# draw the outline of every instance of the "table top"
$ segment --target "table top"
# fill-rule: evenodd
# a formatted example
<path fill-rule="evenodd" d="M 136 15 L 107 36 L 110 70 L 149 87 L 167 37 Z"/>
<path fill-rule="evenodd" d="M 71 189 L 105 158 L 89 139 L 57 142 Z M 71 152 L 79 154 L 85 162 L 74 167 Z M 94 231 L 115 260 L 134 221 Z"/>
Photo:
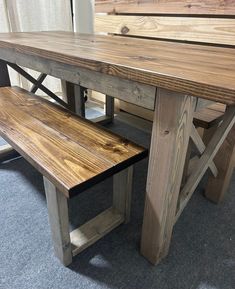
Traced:
<path fill-rule="evenodd" d="M 166 41 L 140 39 L 106 35 L 95 35 L 79 34 L 71 32 L 57 32 L 4 33 L 0 33 L 0 59 L 1 57 L 1 48 L 5 48 L 21 54 L 39 56 L 51 60 L 88 69 L 94 71 L 103 73 L 163 88 L 229 104 L 235 104 L 235 48 L 230 48 L 216 47 L 212 46 L 170 42 Z"/>

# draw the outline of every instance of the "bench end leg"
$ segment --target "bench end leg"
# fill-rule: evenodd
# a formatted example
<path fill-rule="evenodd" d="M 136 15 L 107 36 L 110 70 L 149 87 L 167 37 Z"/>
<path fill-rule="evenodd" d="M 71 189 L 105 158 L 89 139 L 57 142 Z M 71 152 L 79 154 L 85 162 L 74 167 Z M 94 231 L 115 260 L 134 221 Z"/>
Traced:
<path fill-rule="evenodd" d="M 51 229 L 52 240 L 53 242 L 55 254 L 66 267 L 72 263 L 72 256 L 71 243 L 69 229 L 68 204 L 66 196 L 62 193 L 56 189 L 56 188 L 48 179 L 44 177 L 44 183 L 46 195 L 48 209 L 49 221 Z"/>
<path fill-rule="evenodd" d="M 132 188 L 133 170 L 133 166 L 130 167 L 118 173 L 113 176 L 113 206 L 118 212 L 124 216 L 125 223 L 128 223 L 130 219 L 131 201 Z"/>

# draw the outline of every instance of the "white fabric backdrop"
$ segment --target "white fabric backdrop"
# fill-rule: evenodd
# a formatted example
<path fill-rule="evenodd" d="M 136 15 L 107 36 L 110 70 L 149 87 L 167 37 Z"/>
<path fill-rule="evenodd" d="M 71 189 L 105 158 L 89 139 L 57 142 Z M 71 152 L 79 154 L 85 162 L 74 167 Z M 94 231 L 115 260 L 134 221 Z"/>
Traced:
<path fill-rule="evenodd" d="M 72 21 L 70 0 L 0 0 L 0 32 L 6 32 L 10 31 L 17 32 L 40 31 L 58 30 L 67 31 L 72 31 Z M 50 89 L 55 92 L 61 92 L 61 81 L 57 79 L 51 77 L 47 77 L 43 83 Z M 12 84 L 19 84 L 19 78 L 16 73 L 10 73 L 11 79 Z M 22 78 L 21 79 L 21 83 L 26 89 L 30 88 L 31 84 Z M 39 74 L 35 72 L 31 74 L 35 77 Z"/>
<path fill-rule="evenodd" d="M 94 5 L 95 0 L 73 0 L 74 21 L 74 30 L 75 32 L 86 33 L 93 33 L 94 31 Z"/>

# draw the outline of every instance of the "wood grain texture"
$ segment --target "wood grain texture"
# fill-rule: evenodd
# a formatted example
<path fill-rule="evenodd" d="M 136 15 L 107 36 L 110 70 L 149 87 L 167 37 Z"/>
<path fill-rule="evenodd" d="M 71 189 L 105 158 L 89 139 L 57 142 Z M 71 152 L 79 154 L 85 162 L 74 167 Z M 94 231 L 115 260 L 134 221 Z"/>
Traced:
<path fill-rule="evenodd" d="M 94 90 L 98 91 L 104 94 L 109 94 L 115 97 L 138 105 L 149 109 L 154 110 L 155 97 L 156 93 L 156 87 L 137 82 L 100 72 L 94 71 L 71 64 L 67 64 L 60 62 L 47 59 L 40 56 L 19 53 L 14 49 L 0 48 L 0 58 L 12 63 L 38 71 L 42 72 L 60 79 Z"/>
<path fill-rule="evenodd" d="M 81 35 L 68 32 L 42 32 L 38 33 L 24 33 L 0 34 L 0 56 L 1 54 L 1 48 L 12 49 L 14 53 L 18 53 L 18 57 L 23 55 L 29 57 L 33 55 L 49 61 L 66 64 L 96 72 L 146 84 L 152 86 L 159 87 L 216 101 L 227 104 L 231 104 L 235 103 L 235 50 L 231 48 L 226 48 L 197 45 L 140 39 L 134 39 L 101 35 Z"/>
<path fill-rule="evenodd" d="M 193 173 L 189 177 L 185 185 L 180 193 L 181 196 L 186 196 L 180 203 L 179 209 L 176 215 L 176 220 L 178 219 L 198 185 L 212 161 L 216 155 L 221 146 L 233 127 L 235 122 L 235 107 L 229 107 L 226 113 L 225 113 L 223 121 L 214 134 L 208 144 L 204 152 L 198 161 Z M 217 175 L 221 175 L 220 168 L 222 167 L 218 168 L 219 174 Z M 233 144 L 232 149 L 234 145 L 234 135 L 233 137 Z M 230 157 L 234 157 L 234 156 L 230 154 Z"/>
<path fill-rule="evenodd" d="M 130 167 L 113 176 L 113 207 L 123 216 L 124 216 L 125 223 L 128 223 L 130 219 L 131 203 L 132 192 L 133 174 L 133 166 Z"/>
<path fill-rule="evenodd" d="M 215 103 L 215 104 L 209 106 L 201 109 L 195 112 L 194 115 L 194 123 L 196 127 L 201 127 L 207 129 L 208 129 L 219 124 L 222 121 L 226 106 L 222 104 Z"/>
<path fill-rule="evenodd" d="M 235 2 L 232 0 L 180 0 L 129 0 L 95 0 L 95 8 L 96 12 L 103 13 L 115 13 L 150 14 L 189 14 L 187 15 L 197 14 L 212 15 L 210 14 L 219 15 L 235 15 Z"/>
<path fill-rule="evenodd" d="M 212 176 L 209 177 L 207 185 L 206 184 L 205 194 L 207 198 L 216 203 L 222 202 L 228 189 L 235 166 L 235 126 L 234 126 L 221 146 L 215 158 L 215 163 L 219 170 L 219 175 L 215 178 Z"/>
<path fill-rule="evenodd" d="M 85 249 L 93 244 L 122 223 L 124 222 L 124 216 L 114 208 L 111 207 L 81 226 L 70 233 L 72 248 L 72 252 L 73 256 L 77 255 Z"/>
<path fill-rule="evenodd" d="M 165 39 L 185 41 L 230 45 L 235 45 L 235 19 L 209 18 L 176 17 L 156 16 L 148 16 L 106 15 L 96 15 L 95 20 L 95 32 L 101 32 L 110 33 L 128 36 L 137 36 L 144 37 Z"/>
<path fill-rule="evenodd" d="M 72 254 L 70 237 L 69 230 L 68 202 L 66 197 L 59 191 L 56 188 L 48 179 L 44 177 L 44 184 L 47 202 L 48 210 L 49 221 L 51 230 L 51 233 L 54 249 L 55 254 L 64 265 L 67 266 L 72 263 Z"/>
<path fill-rule="evenodd" d="M 57 187 L 61 191 L 68 197 L 71 197 L 88 187 L 115 173 L 127 167 L 136 161 L 141 159 L 147 155 L 147 151 L 141 147 L 132 143 L 125 139 L 118 136 L 91 122 L 78 117 L 69 113 L 69 111 L 18 88 L 0 88 L 0 134 L 24 157 Z"/>
<path fill-rule="evenodd" d="M 193 142 L 196 148 L 200 154 L 201 155 L 203 154 L 206 149 L 206 147 L 197 130 L 194 125 L 192 128 L 191 137 L 191 139 Z M 209 165 L 209 167 L 211 171 L 215 178 L 218 174 L 218 171 L 215 165 L 214 161 L 212 161 Z"/>
<path fill-rule="evenodd" d="M 155 264 L 159 262 L 167 255 L 169 247 L 174 223 L 178 197 L 182 178 L 187 149 L 192 126 L 193 114 L 196 104 L 195 98 L 159 89 L 157 94 L 155 116 L 153 126 L 147 183 L 145 207 L 143 226 L 142 232 L 141 249 L 142 254 L 151 262 Z"/>
<path fill-rule="evenodd" d="M 69 82 L 65 82 L 64 84 L 64 88 L 69 110 L 73 111 L 73 112 L 82 117 L 85 117 L 85 105 L 84 92 L 84 88 L 80 86 Z"/>

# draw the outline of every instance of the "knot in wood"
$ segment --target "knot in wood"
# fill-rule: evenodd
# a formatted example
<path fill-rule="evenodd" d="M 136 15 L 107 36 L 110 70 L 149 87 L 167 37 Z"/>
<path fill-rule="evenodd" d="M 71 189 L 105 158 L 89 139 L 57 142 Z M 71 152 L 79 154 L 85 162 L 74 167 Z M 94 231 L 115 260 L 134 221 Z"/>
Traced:
<path fill-rule="evenodd" d="M 121 30 L 122 35 L 123 34 L 126 34 L 130 31 L 128 27 L 127 26 L 123 26 Z"/>

